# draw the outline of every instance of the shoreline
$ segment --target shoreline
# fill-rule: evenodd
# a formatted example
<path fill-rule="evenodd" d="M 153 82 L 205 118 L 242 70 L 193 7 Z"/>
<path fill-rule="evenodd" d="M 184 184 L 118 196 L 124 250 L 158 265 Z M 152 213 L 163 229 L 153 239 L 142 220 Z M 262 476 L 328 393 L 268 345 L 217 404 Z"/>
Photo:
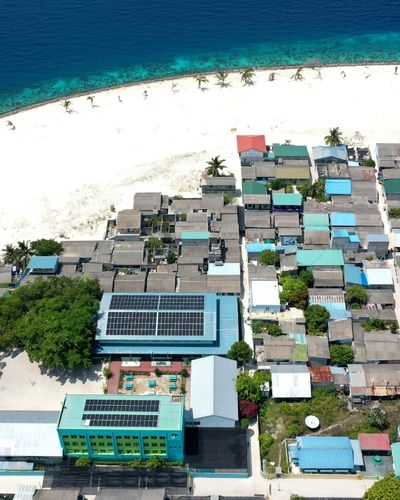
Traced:
<path fill-rule="evenodd" d="M 247 67 L 246 66 L 229 69 L 223 69 L 210 71 L 185 73 L 168 76 L 161 78 L 153 78 L 128 82 L 127 83 L 108 86 L 92 90 L 87 90 L 70 94 L 66 94 L 55 98 L 42 101 L 8 111 L 4 113 L 0 113 L 0 119 L 16 115 L 20 113 L 58 102 L 64 100 L 82 97 L 92 94 L 98 94 L 112 90 L 123 89 L 130 87 L 134 87 L 145 84 L 151 84 L 163 82 L 171 82 L 182 79 L 193 78 L 197 75 L 213 76 L 218 71 L 225 71 L 228 73 L 237 74 Z M 373 67 L 386 66 L 393 66 L 400 65 L 400 60 L 391 62 L 386 61 L 382 62 L 370 62 L 366 61 L 361 64 L 359 62 L 351 63 L 338 63 L 316 64 L 306 63 L 302 65 L 272 66 L 251 67 L 256 72 L 260 72 L 278 70 L 282 71 L 299 68 L 310 69 L 319 69 L 340 67 L 345 68 L 364 67 L 369 66 Z"/>
<path fill-rule="evenodd" d="M 135 192 L 161 192 L 168 195 L 181 194 L 186 197 L 198 197 L 200 176 L 210 158 L 218 155 L 226 160 L 229 172 L 234 174 L 240 188 L 241 172 L 236 146 L 236 134 L 264 134 L 268 144 L 290 142 L 310 147 L 321 145 L 329 128 L 338 126 L 349 145 L 357 143 L 374 149 L 375 142 L 399 142 L 398 118 L 400 110 L 400 76 L 394 75 L 394 64 L 314 66 L 304 67 L 303 80 L 295 81 L 292 77 L 298 66 L 257 69 L 253 85 L 243 85 L 238 71 L 230 71 L 226 88 L 217 85 L 212 72 L 208 73 L 209 82 L 199 90 L 193 75 L 131 84 L 90 93 L 96 96 L 93 107 L 84 93 L 71 99 L 71 113 L 66 113 L 58 100 L 21 110 L 0 121 L 1 163 L 5 165 L 0 192 L 0 249 L 9 243 L 49 237 L 59 239 L 103 239 L 107 219 L 112 216 L 111 206 L 117 211 L 132 208 Z M 274 82 L 268 81 L 271 70 L 277 72 Z M 7 119 L 14 123 L 16 129 L 7 126 Z M 177 89 L 172 89 L 171 82 L 177 82 Z M 322 79 L 317 76 L 320 68 Z"/>

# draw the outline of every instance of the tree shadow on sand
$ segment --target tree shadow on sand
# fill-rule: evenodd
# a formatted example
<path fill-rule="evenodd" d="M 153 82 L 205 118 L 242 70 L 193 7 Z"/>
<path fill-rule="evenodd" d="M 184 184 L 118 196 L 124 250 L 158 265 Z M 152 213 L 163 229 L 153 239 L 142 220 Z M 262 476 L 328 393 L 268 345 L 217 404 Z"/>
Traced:
<path fill-rule="evenodd" d="M 89 369 L 81 368 L 77 368 L 73 370 L 59 369 L 48 370 L 45 366 L 41 365 L 39 366 L 41 374 L 53 378 L 62 385 L 68 382 L 71 383 L 92 381 L 93 382 L 101 382 L 102 378 L 101 371 L 101 364 L 93 364 Z"/>

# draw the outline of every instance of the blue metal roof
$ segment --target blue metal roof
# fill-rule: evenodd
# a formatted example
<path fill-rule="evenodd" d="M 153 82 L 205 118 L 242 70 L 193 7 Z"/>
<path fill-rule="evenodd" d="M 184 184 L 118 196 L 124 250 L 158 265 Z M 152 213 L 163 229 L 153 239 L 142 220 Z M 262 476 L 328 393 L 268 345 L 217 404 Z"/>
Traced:
<path fill-rule="evenodd" d="M 350 284 L 355 284 L 359 285 L 368 286 L 367 278 L 365 274 L 362 270 L 362 269 L 352 264 L 345 264 L 344 269 L 344 271 L 345 283 Z"/>
<path fill-rule="evenodd" d="M 356 243 L 360 243 L 360 240 L 356 232 L 350 232 L 345 229 L 334 229 L 333 231 L 332 229 L 332 234 L 333 238 L 348 238 L 351 242 Z"/>
<path fill-rule="evenodd" d="M 314 160 L 319 160 L 333 157 L 341 160 L 348 161 L 348 157 L 347 150 L 345 144 L 344 145 L 334 147 L 330 146 L 320 146 L 312 148 L 313 156 Z"/>
<path fill-rule="evenodd" d="M 325 191 L 327 195 L 351 195 L 352 191 L 352 184 L 350 179 L 327 179 L 325 182 Z"/>
<path fill-rule="evenodd" d="M 35 269 L 45 269 L 54 270 L 57 268 L 58 262 L 58 257 L 56 256 L 33 256 L 30 260 L 28 264 L 27 268 L 34 270 Z"/>
<path fill-rule="evenodd" d="M 330 216 L 331 222 L 331 226 L 353 227 L 356 226 L 356 217 L 355 213 L 346 213 L 332 212 Z"/>
<path fill-rule="evenodd" d="M 236 297 L 230 296 L 219 296 L 214 293 L 180 294 L 154 294 L 162 296 L 183 296 L 200 295 L 205 297 L 204 312 L 204 335 L 196 337 L 183 336 L 137 335 L 106 335 L 108 310 L 110 306 L 112 295 L 140 295 L 145 297 L 150 294 L 104 293 L 99 310 L 96 337 L 96 354 L 149 355 L 153 354 L 176 355 L 186 355 L 190 354 L 199 355 L 226 355 L 232 344 L 239 339 L 238 316 L 238 302 Z"/>
<path fill-rule="evenodd" d="M 334 320 L 346 319 L 352 316 L 350 312 L 346 310 L 346 307 L 344 303 L 326 302 L 320 301 L 322 302 L 316 302 L 317 304 L 322 306 L 326 309 L 327 309 L 330 314 L 330 320 Z"/>
<path fill-rule="evenodd" d="M 275 250 L 275 244 L 269 243 L 250 243 L 245 245 L 248 253 L 259 253 L 263 251 L 268 249 L 271 250 Z"/>
<path fill-rule="evenodd" d="M 303 436 L 297 438 L 298 459 L 300 468 L 308 470 L 319 470 L 323 469 L 328 470 L 354 470 L 354 460 L 353 449 L 350 441 L 348 437 L 311 437 Z"/>

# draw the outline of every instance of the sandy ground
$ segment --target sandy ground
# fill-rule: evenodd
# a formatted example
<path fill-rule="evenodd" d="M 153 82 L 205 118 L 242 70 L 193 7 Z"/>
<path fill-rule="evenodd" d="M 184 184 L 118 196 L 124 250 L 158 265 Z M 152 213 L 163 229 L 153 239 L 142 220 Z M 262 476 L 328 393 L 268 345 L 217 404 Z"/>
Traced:
<path fill-rule="evenodd" d="M 79 370 L 74 372 L 67 378 L 59 374 L 53 374 L 43 371 L 37 363 L 31 363 L 26 353 L 22 351 L 15 351 L 11 356 L 0 359 L 0 410 L 61 410 L 65 394 L 101 394 L 103 390 L 103 379 L 100 365 L 94 365 L 90 370 Z"/>
<path fill-rule="evenodd" d="M 400 141 L 398 118 L 400 107 L 400 76 L 395 75 L 393 66 L 322 68 L 320 80 L 316 70 L 305 69 L 303 81 L 293 81 L 293 69 L 278 71 L 274 82 L 268 81 L 269 71 L 257 71 L 253 86 L 242 86 L 239 74 L 230 74 L 228 87 L 222 89 L 211 75 L 204 89 L 200 90 L 192 77 L 176 80 L 177 86 L 173 91 L 171 81 L 149 83 L 96 93 L 93 107 L 86 96 L 71 99 L 71 113 L 66 113 L 60 101 L 0 119 L 0 164 L 2 168 L 0 206 L 0 246 L 23 239 L 31 240 L 38 237 L 94 238 L 103 236 L 111 204 L 118 209 L 131 207 L 134 192 L 146 190 L 161 190 L 166 193 L 197 194 L 199 186 L 199 175 L 210 156 L 222 155 L 233 173 L 239 173 L 235 134 L 264 133 L 269 144 L 289 139 L 295 144 L 320 145 L 330 127 L 339 126 L 349 141 L 372 146 L 379 141 Z M 15 131 L 7 126 L 8 119 L 14 123 Z M 144 89 L 149 96 L 144 98 Z"/>

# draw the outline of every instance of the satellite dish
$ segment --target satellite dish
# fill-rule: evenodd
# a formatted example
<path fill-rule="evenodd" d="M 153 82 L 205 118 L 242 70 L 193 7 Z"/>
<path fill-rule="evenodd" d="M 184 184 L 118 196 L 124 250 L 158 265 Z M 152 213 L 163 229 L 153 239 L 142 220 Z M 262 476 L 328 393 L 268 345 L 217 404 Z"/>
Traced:
<path fill-rule="evenodd" d="M 319 419 L 315 416 L 314 415 L 310 415 L 305 418 L 305 423 L 308 428 L 313 430 L 317 429 L 320 425 Z"/>

